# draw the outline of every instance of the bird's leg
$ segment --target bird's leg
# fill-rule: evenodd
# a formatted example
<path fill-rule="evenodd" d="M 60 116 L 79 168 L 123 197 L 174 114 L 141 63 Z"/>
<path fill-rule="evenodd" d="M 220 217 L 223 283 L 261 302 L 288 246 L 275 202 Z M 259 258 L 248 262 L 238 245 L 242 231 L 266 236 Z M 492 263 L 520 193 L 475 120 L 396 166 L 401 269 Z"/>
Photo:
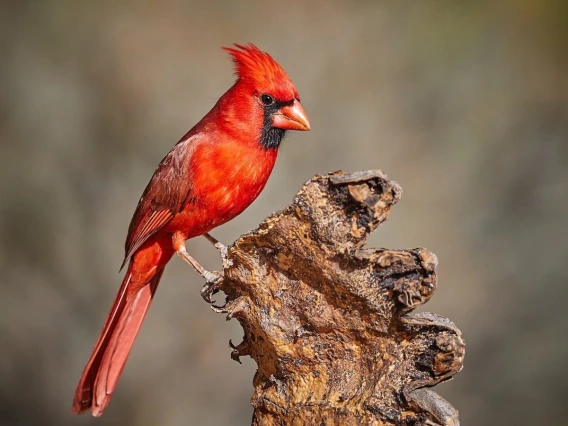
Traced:
<path fill-rule="evenodd" d="M 227 247 L 211 235 L 207 233 L 203 235 L 206 239 L 214 245 L 216 249 L 220 252 L 222 259 L 225 259 L 228 251 Z"/>
<path fill-rule="evenodd" d="M 181 257 L 195 269 L 199 274 L 205 278 L 206 282 L 204 286 L 201 291 L 201 296 L 207 303 L 212 304 L 211 296 L 217 292 L 219 286 L 222 281 L 222 275 L 219 273 L 206 270 L 191 256 L 188 254 L 184 244 L 184 246 L 178 249 L 177 254 Z"/>
<path fill-rule="evenodd" d="M 204 286 L 201 291 L 201 295 L 206 302 L 212 304 L 211 296 L 217 292 L 222 281 L 222 274 L 215 272 L 209 271 L 202 267 L 187 251 L 185 245 L 185 239 L 178 235 L 174 235 L 173 240 L 175 249 L 177 254 L 194 268 L 206 281 Z"/>
<path fill-rule="evenodd" d="M 188 263 L 204 278 L 208 281 L 214 281 L 218 279 L 219 275 L 213 272 L 207 270 L 202 267 L 192 256 L 187 253 L 185 246 L 177 250 L 177 254 L 181 257 Z"/>

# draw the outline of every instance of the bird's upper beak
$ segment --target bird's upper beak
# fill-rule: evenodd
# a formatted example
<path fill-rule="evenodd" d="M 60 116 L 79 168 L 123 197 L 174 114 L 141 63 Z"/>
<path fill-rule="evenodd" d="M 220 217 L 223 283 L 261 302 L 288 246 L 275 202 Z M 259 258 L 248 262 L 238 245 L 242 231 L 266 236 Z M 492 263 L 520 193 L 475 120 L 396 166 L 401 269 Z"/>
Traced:
<path fill-rule="evenodd" d="M 298 130 L 305 131 L 310 130 L 310 124 L 307 116 L 302 106 L 298 100 L 296 100 L 290 105 L 286 105 L 273 115 L 273 127 L 274 127 L 286 130 Z"/>

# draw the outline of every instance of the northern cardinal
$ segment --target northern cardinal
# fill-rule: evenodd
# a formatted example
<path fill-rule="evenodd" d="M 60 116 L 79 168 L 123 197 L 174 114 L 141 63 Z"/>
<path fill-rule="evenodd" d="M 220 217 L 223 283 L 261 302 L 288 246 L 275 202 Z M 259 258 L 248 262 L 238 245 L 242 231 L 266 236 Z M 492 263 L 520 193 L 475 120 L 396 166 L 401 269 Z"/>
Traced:
<path fill-rule="evenodd" d="M 218 276 L 200 266 L 186 251 L 185 243 L 187 239 L 204 235 L 220 249 L 225 247 L 207 234 L 212 229 L 234 218 L 250 205 L 264 188 L 275 163 L 279 146 L 287 130 L 310 130 L 310 125 L 295 86 L 280 65 L 269 55 L 251 44 L 244 46 L 236 44 L 234 48 L 222 48 L 231 55 L 235 67 L 236 81 L 214 106 L 172 149 L 159 164 L 144 192 L 133 215 L 126 240 L 124 264 L 129 261 L 127 272 L 75 392 L 72 413 L 81 413 L 92 407 L 93 416 L 101 416 L 109 403 L 143 320 L 150 305 L 165 267 L 175 252 L 192 265 L 207 281 L 210 290 L 203 295 L 208 300 Z"/>

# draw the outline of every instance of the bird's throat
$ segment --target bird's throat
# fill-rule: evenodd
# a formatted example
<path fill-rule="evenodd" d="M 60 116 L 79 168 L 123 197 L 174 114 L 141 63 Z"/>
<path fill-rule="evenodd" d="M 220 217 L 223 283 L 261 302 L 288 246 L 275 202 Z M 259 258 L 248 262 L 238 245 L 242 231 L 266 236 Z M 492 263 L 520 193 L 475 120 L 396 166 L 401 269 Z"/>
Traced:
<path fill-rule="evenodd" d="M 274 149 L 278 149 L 285 135 L 285 130 L 283 129 L 272 127 L 271 122 L 271 118 L 269 117 L 267 122 L 266 116 L 264 122 L 261 134 L 260 145 L 265 149 L 270 150 Z"/>

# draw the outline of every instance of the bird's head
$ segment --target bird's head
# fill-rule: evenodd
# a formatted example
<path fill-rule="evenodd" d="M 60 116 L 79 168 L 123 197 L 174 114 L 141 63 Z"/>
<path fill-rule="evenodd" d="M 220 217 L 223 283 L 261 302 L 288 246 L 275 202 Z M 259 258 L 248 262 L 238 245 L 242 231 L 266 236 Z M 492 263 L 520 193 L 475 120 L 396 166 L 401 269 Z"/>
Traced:
<path fill-rule="evenodd" d="M 310 129 L 310 124 L 307 116 L 301 104 L 298 93 L 293 83 L 281 66 L 268 54 L 262 51 L 252 44 L 244 45 L 235 44 L 235 48 L 223 47 L 225 51 L 229 52 L 235 65 L 235 73 L 238 79 L 237 83 L 246 89 L 246 95 L 250 97 L 256 110 L 262 111 L 263 119 L 263 144 L 268 148 L 278 146 L 286 130 L 299 130 L 306 131 Z"/>

